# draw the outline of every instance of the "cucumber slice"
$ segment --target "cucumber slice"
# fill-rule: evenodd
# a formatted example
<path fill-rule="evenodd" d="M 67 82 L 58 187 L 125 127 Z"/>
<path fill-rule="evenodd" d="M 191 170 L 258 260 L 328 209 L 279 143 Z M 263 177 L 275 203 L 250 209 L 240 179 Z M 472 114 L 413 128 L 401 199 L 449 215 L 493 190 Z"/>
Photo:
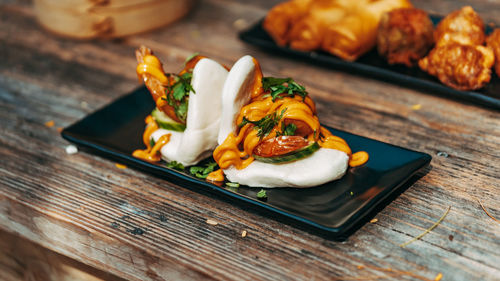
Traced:
<path fill-rule="evenodd" d="M 157 108 L 155 108 L 151 113 L 151 114 L 153 118 L 157 123 L 160 128 L 173 131 L 177 131 L 182 132 L 185 130 L 186 126 L 185 124 L 182 124 L 175 121 L 168 116 Z"/>
<path fill-rule="evenodd" d="M 262 157 L 254 154 L 253 157 L 258 161 L 266 163 L 271 163 L 276 164 L 281 163 L 292 162 L 306 157 L 317 151 L 320 147 L 318 143 L 314 142 L 315 143 L 310 144 L 305 147 L 282 155 L 269 157 Z"/>

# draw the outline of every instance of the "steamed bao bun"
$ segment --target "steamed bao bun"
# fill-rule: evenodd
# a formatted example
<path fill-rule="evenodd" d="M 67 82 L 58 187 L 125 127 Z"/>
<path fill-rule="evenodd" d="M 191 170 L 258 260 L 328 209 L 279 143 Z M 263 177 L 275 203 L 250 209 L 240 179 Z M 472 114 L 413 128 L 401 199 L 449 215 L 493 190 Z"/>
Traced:
<path fill-rule="evenodd" d="M 176 161 L 186 166 L 197 164 L 201 160 L 209 156 L 217 144 L 217 138 L 221 114 L 221 94 L 228 72 L 225 68 L 218 63 L 210 59 L 204 58 L 199 61 L 194 68 L 191 83 L 195 93 L 191 92 L 189 94 L 188 110 L 186 121 L 186 128 L 184 132 L 180 132 L 163 129 L 159 129 L 152 133 L 151 137 L 156 141 L 162 136 L 168 133 L 171 134 L 170 141 L 161 148 L 160 152 L 164 161 Z"/>
<path fill-rule="evenodd" d="M 318 185 L 341 178 L 347 170 L 349 157 L 346 153 L 335 149 L 321 148 L 308 157 L 292 162 L 281 164 L 273 164 L 254 161 L 244 169 L 239 170 L 232 166 L 223 170 L 228 180 L 245 185 L 259 187 L 310 187 Z M 243 106 L 249 103 L 251 96 L 252 85 L 257 71 L 252 57 L 247 55 L 239 59 L 231 69 L 224 85 L 222 96 L 222 114 L 218 139 L 219 145 L 223 143 L 227 136 L 233 131 L 236 135 L 237 127 L 236 120 Z"/>

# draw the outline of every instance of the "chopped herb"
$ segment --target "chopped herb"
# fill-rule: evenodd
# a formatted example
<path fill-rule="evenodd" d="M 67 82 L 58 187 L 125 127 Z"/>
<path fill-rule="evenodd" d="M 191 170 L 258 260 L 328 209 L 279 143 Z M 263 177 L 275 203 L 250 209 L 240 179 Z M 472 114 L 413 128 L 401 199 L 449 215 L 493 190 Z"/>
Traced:
<path fill-rule="evenodd" d="M 206 166 L 194 166 L 190 167 L 190 173 L 195 176 L 195 177 L 204 179 L 207 178 L 208 174 L 209 174 L 215 170 L 216 170 L 217 164 L 216 162 L 210 162 L 206 164 L 204 165 Z"/>
<path fill-rule="evenodd" d="M 283 98 L 283 95 L 292 97 L 297 94 L 303 98 L 306 98 L 307 92 L 304 87 L 295 82 L 292 78 L 285 78 L 264 77 L 262 80 L 262 87 L 265 91 L 269 91 L 269 94 L 274 102 L 278 98 Z"/>
<path fill-rule="evenodd" d="M 180 120 L 185 121 L 187 116 L 188 101 L 189 93 L 191 92 L 196 93 L 191 85 L 192 73 L 188 72 L 181 75 L 179 75 L 170 73 L 166 75 L 170 78 L 173 77 L 174 82 L 166 87 L 166 98 L 162 98 L 168 102 L 168 104 L 174 108 L 176 115 Z"/>
<path fill-rule="evenodd" d="M 172 88 L 173 96 L 176 101 L 181 101 L 183 97 L 184 97 L 186 93 L 185 92 L 185 87 L 183 83 L 178 83 Z"/>
<path fill-rule="evenodd" d="M 181 120 L 185 120 L 187 119 L 187 115 L 188 105 L 187 101 L 182 103 L 176 108 L 176 114 Z"/>
<path fill-rule="evenodd" d="M 183 171 L 185 168 L 183 164 L 179 163 L 176 161 L 170 161 L 172 162 L 167 162 L 166 165 L 167 168 L 171 168 L 177 170 Z"/>
<path fill-rule="evenodd" d="M 265 190 L 263 189 L 262 189 L 257 193 L 256 197 L 259 199 L 264 200 L 262 199 L 267 199 L 267 195 Z"/>
<path fill-rule="evenodd" d="M 153 147 L 154 147 L 155 143 L 155 141 L 152 137 L 150 140 L 150 146 Z"/>
<path fill-rule="evenodd" d="M 258 131 L 257 136 L 261 138 L 262 139 L 263 137 L 268 135 L 272 130 L 279 122 L 282 118 L 286 109 L 285 107 L 278 116 L 277 112 L 272 113 L 265 116 L 261 119 L 257 121 L 253 121 L 249 120 L 245 117 L 243 117 L 243 121 L 239 124 L 239 127 L 242 127 L 249 123 L 254 124 L 258 129 Z"/>
<path fill-rule="evenodd" d="M 187 72 L 181 75 L 181 79 L 185 85 L 185 88 L 187 92 L 192 91 L 194 94 L 195 92 L 194 88 L 191 85 L 192 75 L 193 77 L 192 70 L 191 72 Z"/>
<path fill-rule="evenodd" d="M 294 135 L 297 128 L 295 124 L 291 123 L 287 125 L 286 126 L 284 122 L 282 122 L 282 130 L 280 134 L 280 135 L 285 136 L 292 136 Z"/>

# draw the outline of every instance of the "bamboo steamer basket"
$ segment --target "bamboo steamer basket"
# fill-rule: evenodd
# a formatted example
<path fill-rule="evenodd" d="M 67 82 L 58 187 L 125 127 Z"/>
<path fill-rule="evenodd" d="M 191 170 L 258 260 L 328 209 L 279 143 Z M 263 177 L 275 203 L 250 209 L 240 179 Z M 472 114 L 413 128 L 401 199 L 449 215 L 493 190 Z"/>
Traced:
<path fill-rule="evenodd" d="M 122 37 L 128 35 L 142 32 L 157 28 L 171 23 L 183 17 L 190 9 L 193 5 L 195 0 L 69 0 L 34 0 L 34 9 L 40 24 L 50 31 L 57 34 L 81 39 Z"/>

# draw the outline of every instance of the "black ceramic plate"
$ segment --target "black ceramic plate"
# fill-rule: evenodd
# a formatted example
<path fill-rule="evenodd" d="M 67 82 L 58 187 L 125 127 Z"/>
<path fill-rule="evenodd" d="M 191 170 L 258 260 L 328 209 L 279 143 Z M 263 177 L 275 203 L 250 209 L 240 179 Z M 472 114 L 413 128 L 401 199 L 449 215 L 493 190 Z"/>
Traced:
<path fill-rule="evenodd" d="M 130 156 L 135 149 L 143 148 L 142 135 L 144 128 L 144 118 L 153 110 L 154 104 L 146 88 L 140 88 L 130 94 L 121 98 L 63 130 L 62 137 L 92 152 L 166 178 L 187 188 L 200 192 L 221 195 L 223 199 L 228 199 L 236 205 L 245 208 L 249 207 L 271 217 L 315 233 L 335 239 L 343 239 L 361 225 L 380 208 L 392 200 L 405 188 L 404 184 L 418 178 L 417 173 L 429 164 L 431 159 L 429 155 L 395 146 L 330 128 L 334 134 L 346 139 L 353 151 L 366 150 L 371 157 L 365 165 L 350 169 L 342 179 L 319 186 L 306 189 L 287 188 L 267 189 L 267 201 L 257 200 L 256 193 L 261 189 L 241 186 L 235 191 L 209 183 L 190 175 L 187 170 L 183 172 L 167 168 L 162 164 L 152 164 Z"/>
<path fill-rule="evenodd" d="M 402 65 L 389 65 L 384 58 L 378 55 L 377 51 L 374 49 L 353 62 L 346 61 L 325 52 L 305 52 L 294 50 L 290 48 L 277 45 L 263 28 L 262 21 L 240 34 L 240 38 L 246 42 L 276 53 L 277 54 L 303 59 L 312 62 L 316 65 L 320 65 L 358 74 L 369 76 L 389 82 L 393 82 L 404 86 L 421 89 L 426 92 L 438 94 L 499 110 L 500 108 L 500 79 L 493 71 L 491 80 L 486 86 L 479 90 L 475 91 L 461 91 L 445 86 L 436 78 L 422 71 L 417 67 L 410 68 Z M 442 18 L 437 16 L 431 16 L 432 22 L 437 23 Z M 491 27 L 486 27 L 486 33 L 491 32 Z"/>

